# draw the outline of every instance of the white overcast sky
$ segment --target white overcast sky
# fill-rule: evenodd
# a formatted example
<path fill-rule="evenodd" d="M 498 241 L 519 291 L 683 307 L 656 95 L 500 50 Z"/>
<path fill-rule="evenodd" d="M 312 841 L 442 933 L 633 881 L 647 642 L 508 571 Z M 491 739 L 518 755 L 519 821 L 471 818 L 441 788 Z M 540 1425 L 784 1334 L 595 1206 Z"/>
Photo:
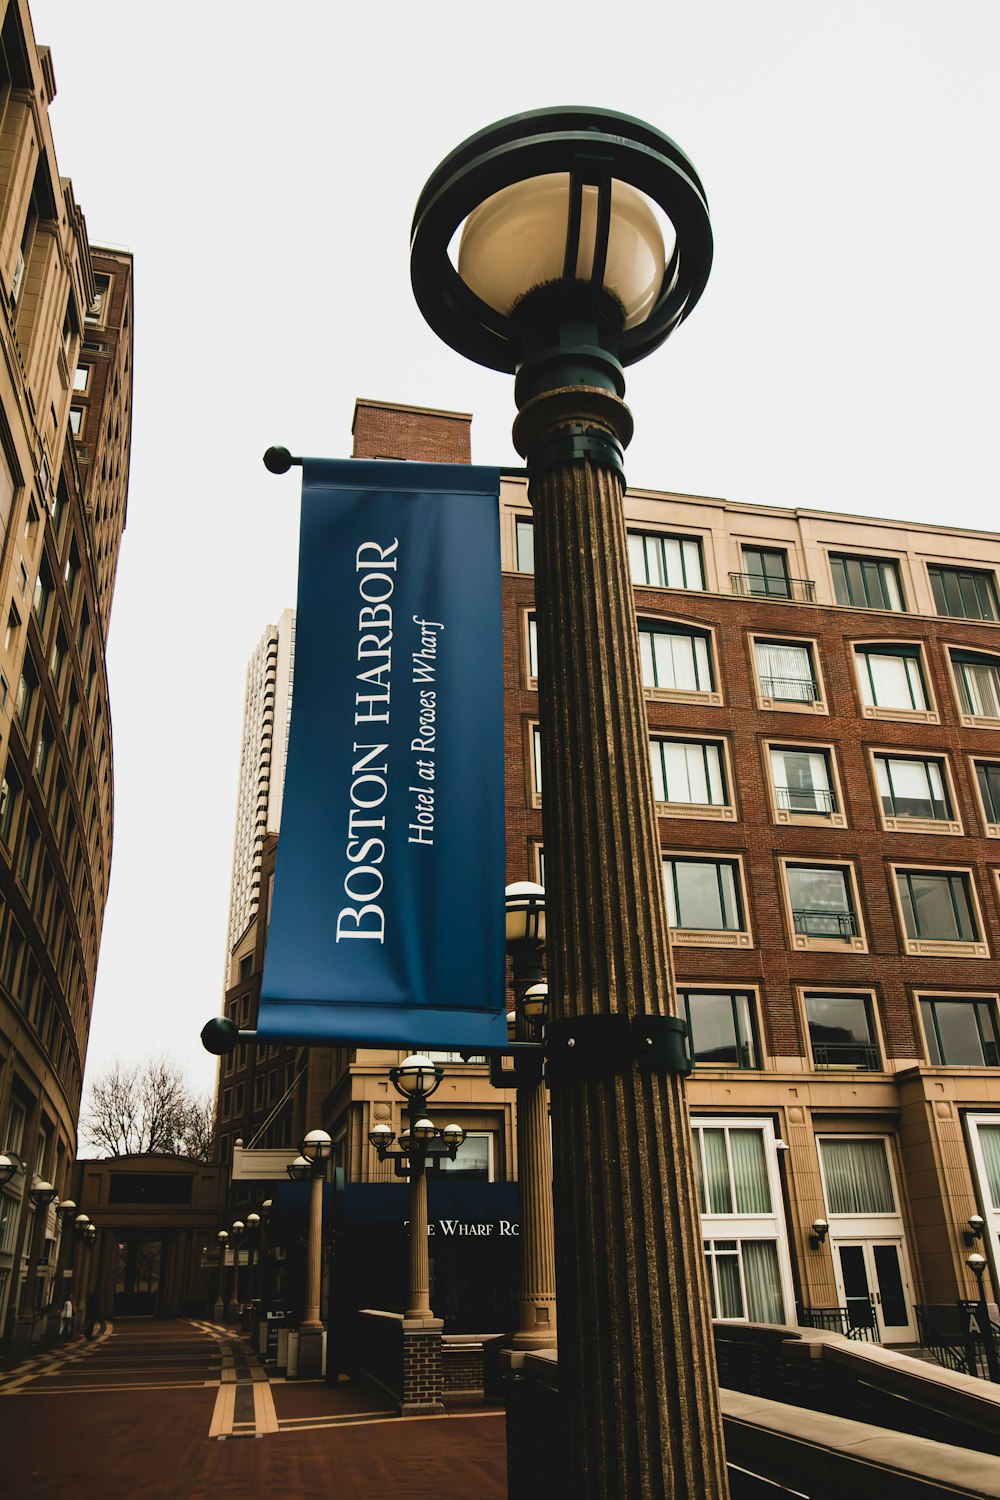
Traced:
<path fill-rule="evenodd" d="M 413 203 L 430 170 L 465 135 L 512 112 L 566 102 L 619 108 L 662 127 L 691 156 L 707 189 L 717 243 L 712 279 L 695 314 L 659 353 L 628 373 L 637 431 L 626 465 L 632 483 L 737 499 L 997 528 L 996 440 L 1000 298 L 997 168 L 1000 7 L 995 0 L 761 0 L 553 5 L 545 0 L 348 6 L 324 0 L 180 0 L 163 7 L 123 0 L 32 0 L 36 39 L 51 47 L 59 91 L 51 112 L 60 172 L 71 177 L 93 241 L 124 245 L 135 253 L 135 382 L 130 499 L 108 647 L 115 758 L 115 847 L 87 1071 L 91 1077 L 113 1057 L 166 1049 L 206 1088 L 215 1076 L 197 1033 L 220 1006 L 245 663 L 264 626 L 295 600 L 298 478 L 267 476 L 259 457 L 272 441 L 309 454 L 347 455 L 356 395 L 473 411 L 473 459 L 511 464 L 512 381 L 468 364 L 434 340 L 408 290 L 408 232 Z"/>

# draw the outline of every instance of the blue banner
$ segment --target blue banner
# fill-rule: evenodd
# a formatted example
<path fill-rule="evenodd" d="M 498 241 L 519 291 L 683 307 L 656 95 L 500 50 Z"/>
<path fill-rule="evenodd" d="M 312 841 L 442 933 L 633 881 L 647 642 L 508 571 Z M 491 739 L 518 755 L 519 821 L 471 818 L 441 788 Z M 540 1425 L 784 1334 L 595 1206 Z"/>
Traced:
<path fill-rule="evenodd" d="M 475 1051 L 505 1045 L 503 704 L 500 601 L 498 470 L 405 462 L 305 460 L 291 729 L 258 1027 L 260 1037 L 316 1043 Z"/>

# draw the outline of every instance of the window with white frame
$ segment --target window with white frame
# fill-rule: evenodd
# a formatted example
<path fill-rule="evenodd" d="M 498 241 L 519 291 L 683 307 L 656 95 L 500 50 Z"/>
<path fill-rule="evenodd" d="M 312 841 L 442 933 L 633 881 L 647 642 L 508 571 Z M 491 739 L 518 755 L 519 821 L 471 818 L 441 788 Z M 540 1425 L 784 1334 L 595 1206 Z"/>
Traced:
<path fill-rule="evenodd" d="M 860 645 L 855 647 L 863 703 L 868 707 L 907 711 L 927 711 L 930 706 L 920 661 L 919 647 L 904 645 L 884 646 L 880 645 Z"/>
<path fill-rule="evenodd" d="M 820 696 L 811 646 L 807 644 L 772 640 L 755 640 L 754 645 L 760 692 L 762 696 L 781 702 L 798 703 L 811 703 L 818 700 Z"/>
<path fill-rule="evenodd" d="M 538 647 L 537 620 L 535 614 L 530 614 L 527 619 L 528 671 L 529 678 L 537 680 L 538 672 Z"/>
<path fill-rule="evenodd" d="M 657 534 L 628 529 L 628 550 L 632 581 L 637 585 L 696 590 L 703 590 L 705 586 L 700 542 L 695 538 Z"/>
<path fill-rule="evenodd" d="M 650 741 L 651 766 L 656 802 L 712 806 L 729 805 L 722 746 L 718 741 L 661 739 L 654 736 Z"/>
<path fill-rule="evenodd" d="M 776 1187 L 773 1154 L 773 1131 L 769 1125 L 748 1121 L 692 1121 L 701 1222 L 713 1317 L 778 1324 L 786 1320 L 790 1290 L 787 1251 L 780 1219 L 779 1193 Z"/>
<path fill-rule="evenodd" d="M 813 750 L 802 746 L 788 746 L 772 745 L 769 750 L 771 774 L 776 806 L 782 810 L 797 814 L 811 814 L 825 816 L 837 811 L 837 800 L 831 774 L 829 751 L 822 749 Z"/>
<path fill-rule="evenodd" d="M 744 921 L 738 862 L 734 860 L 664 857 L 663 866 L 669 925 L 673 928 L 703 931 L 738 931 L 743 929 Z"/>
<path fill-rule="evenodd" d="M 954 649 L 950 653 L 963 714 L 977 718 L 1000 719 L 1000 660 L 986 654 Z"/>
<path fill-rule="evenodd" d="M 708 633 L 676 625 L 644 620 L 639 622 L 639 641 L 643 684 L 646 688 L 688 692 L 712 692 L 715 687 Z"/>

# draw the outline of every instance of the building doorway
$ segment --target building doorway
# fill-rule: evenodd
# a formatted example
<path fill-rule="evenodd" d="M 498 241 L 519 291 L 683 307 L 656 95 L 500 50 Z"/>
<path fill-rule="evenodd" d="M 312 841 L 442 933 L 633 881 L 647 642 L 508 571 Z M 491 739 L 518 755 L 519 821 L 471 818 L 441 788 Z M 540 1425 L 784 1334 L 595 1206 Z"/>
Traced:
<path fill-rule="evenodd" d="M 118 1242 L 115 1280 L 114 1317 L 126 1317 L 157 1316 L 161 1279 L 162 1242 L 158 1240 L 131 1239 Z"/>
<path fill-rule="evenodd" d="M 849 1328 L 872 1328 L 879 1343 L 900 1343 L 916 1341 L 911 1299 L 907 1294 L 903 1240 L 867 1240 L 837 1241 L 833 1246 L 835 1270 L 840 1302 L 847 1310 Z"/>

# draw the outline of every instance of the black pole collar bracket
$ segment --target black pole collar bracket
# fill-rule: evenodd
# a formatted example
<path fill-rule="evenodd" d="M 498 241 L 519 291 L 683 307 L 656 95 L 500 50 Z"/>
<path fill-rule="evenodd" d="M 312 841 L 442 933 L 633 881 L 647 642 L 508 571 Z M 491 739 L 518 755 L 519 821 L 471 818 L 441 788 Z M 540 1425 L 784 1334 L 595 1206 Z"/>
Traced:
<path fill-rule="evenodd" d="M 620 1013 L 553 1020 L 548 1023 L 545 1034 L 546 1057 L 549 1076 L 620 1072 L 635 1061 L 643 1071 L 691 1074 L 692 1067 L 686 1022 L 675 1016 L 641 1016 L 630 1018 Z"/>
<path fill-rule="evenodd" d="M 619 474 L 624 484 L 624 454 L 621 444 L 613 435 L 599 428 L 572 424 L 564 427 L 536 446 L 529 455 L 529 474 L 537 474 L 542 470 L 581 461 L 595 462 L 610 468 Z"/>

